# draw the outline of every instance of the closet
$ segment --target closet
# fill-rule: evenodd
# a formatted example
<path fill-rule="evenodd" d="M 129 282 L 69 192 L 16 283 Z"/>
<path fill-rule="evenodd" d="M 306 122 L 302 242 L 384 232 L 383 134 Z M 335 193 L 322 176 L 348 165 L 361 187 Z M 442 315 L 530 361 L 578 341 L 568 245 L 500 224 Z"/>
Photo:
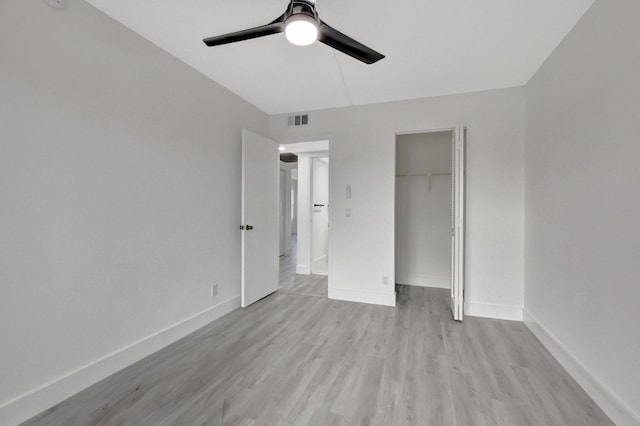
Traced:
<path fill-rule="evenodd" d="M 396 189 L 395 212 L 395 283 L 400 284 L 451 289 L 452 254 L 452 142 L 453 132 L 449 130 L 436 132 L 411 134 L 400 134 L 396 136 Z"/>

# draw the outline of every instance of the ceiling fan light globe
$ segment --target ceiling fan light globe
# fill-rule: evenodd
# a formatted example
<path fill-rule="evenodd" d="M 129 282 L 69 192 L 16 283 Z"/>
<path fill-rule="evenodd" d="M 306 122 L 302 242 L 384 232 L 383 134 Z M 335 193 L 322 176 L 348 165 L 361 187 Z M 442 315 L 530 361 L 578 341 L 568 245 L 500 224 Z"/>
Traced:
<path fill-rule="evenodd" d="M 288 41 L 294 45 L 305 46 L 312 44 L 318 39 L 318 26 L 316 20 L 306 15 L 300 14 L 291 16 L 285 23 L 285 34 Z"/>

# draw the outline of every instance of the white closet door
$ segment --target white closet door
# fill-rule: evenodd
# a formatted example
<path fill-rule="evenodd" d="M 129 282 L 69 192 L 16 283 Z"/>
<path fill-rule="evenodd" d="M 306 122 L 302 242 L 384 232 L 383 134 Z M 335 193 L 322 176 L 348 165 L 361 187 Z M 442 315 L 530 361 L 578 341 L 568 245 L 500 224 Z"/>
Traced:
<path fill-rule="evenodd" d="M 451 226 L 452 249 L 451 300 L 451 308 L 454 320 L 459 321 L 463 321 L 464 293 L 464 254 L 465 250 L 464 243 L 464 237 L 465 223 L 464 219 L 465 205 L 465 132 L 463 126 L 456 126 L 453 132 L 452 147 L 452 217 Z"/>

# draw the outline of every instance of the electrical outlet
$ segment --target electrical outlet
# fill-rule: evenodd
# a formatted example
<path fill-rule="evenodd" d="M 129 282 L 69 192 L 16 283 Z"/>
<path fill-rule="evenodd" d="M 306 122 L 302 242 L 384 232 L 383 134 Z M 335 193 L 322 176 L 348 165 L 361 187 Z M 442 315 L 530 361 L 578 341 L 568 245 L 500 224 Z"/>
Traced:
<path fill-rule="evenodd" d="M 211 287 L 211 296 L 212 298 L 217 296 L 218 294 L 218 284 L 212 284 Z"/>
<path fill-rule="evenodd" d="M 382 276 L 382 284 L 384 285 L 388 285 L 389 283 L 389 277 L 387 276 Z"/>

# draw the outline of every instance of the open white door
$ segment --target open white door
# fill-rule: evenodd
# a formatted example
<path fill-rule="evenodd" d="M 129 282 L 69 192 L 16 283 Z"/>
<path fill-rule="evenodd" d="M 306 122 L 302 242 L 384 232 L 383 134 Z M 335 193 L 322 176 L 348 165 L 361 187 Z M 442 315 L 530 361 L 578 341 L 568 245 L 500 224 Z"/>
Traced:
<path fill-rule="evenodd" d="M 464 254 L 465 250 L 464 243 L 464 239 L 465 185 L 465 135 L 463 126 L 456 126 L 453 131 L 452 150 L 452 228 L 451 232 L 452 244 L 451 302 L 451 307 L 454 320 L 459 321 L 463 321 L 464 293 Z"/>
<path fill-rule="evenodd" d="M 279 152 L 277 143 L 243 128 L 242 135 L 241 227 L 241 306 L 246 307 L 278 289 L 279 235 Z"/>

